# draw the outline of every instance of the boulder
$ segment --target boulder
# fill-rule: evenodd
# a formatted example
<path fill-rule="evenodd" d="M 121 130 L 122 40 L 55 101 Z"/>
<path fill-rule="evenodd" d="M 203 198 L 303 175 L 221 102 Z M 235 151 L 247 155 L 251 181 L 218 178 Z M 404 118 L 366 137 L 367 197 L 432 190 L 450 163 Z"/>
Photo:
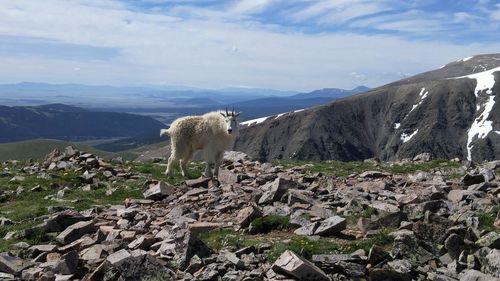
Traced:
<path fill-rule="evenodd" d="M 339 234 L 342 230 L 346 229 L 347 223 L 346 224 L 346 219 L 338 216 L 333 216 L 329 218 L 321 222 L 321 223 L 317 228 L 314 233 L 315 235 L 326 236 L 337 234 Z"/>
<path fill-rule="evenodd" d="M 2 272 L 10 274 L 17 276 L 19 276 L 23 270 L 31 266 L 33 263 L 29 261 L 13 256 L 11 256 L 5 253 L 0 253 L 0 272 Z"/>
<path fill-rule="evenodd" d="M 93 222 L 94 221 L 81 221 L 69 226 L 62 232 L 56 237 L 56 241 L 61 244 L 67 244 L 72 242 L 82 237 L 83 235 L 93 233 L 95 230 L 95 226 Z"/>
<path fill-rule="evenodd" d="M 275 262 L 272 266 L 272 270 L 277 273 L 282 274 L 296 278 L 302 281 L 312 280 L 319 281 L 330 281 L 331 279 L 319 268 L 310 262 L 303 258 L 297 255 L 293 252 L 287 249 Z"/>
<path fill-rule="evenodd" d="M 167 183 L 161 181 L 156 184 L 150 185 L 148 189 L 143 193 L 143 195 L 145 199 L 158 200 L 162 200 L 162 199 L 167 197 L 175 192 L 175 191 L 174 187 L 173 187 Z"/>

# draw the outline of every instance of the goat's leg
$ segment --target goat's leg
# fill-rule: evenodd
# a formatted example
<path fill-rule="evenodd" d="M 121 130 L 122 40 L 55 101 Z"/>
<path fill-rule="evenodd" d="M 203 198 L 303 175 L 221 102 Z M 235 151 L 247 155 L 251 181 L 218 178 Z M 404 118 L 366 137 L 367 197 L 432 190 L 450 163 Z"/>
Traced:
<path fill-rule="evenodd" d="M 217 180 L 219 173 L 219 168 L 222 163 L 223 159 L 223 152 L 220 152 L 216 154 L 214 168 L 214 176 Z"/>
<path fill-rule="evenodd" d="M 165 172 L 165 175 L 169 177 L 173 176 L 172 175 L 173 167 L 174 163 L 176 160 L 173 154 L 171 155 L 170 156 L 168 160 L 167 168 Z"/>
<path fill-rule="evenodd" d="M 212 178 L 213 176 L 212 171 L 212 167 L 213 163 L 206 161 L 206 167 L 204 173 L 203 171 L 203 176 L 208 178 Z"/>

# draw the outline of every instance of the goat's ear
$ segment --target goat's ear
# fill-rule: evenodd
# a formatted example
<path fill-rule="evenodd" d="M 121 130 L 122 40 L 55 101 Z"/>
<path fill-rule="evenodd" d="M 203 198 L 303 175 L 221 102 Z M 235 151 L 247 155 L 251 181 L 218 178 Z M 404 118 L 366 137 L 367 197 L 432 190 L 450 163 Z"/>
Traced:
<path fill-rule="evenodd" d="M 225 113 L 221 112 L 218 112 L 224 117 L 226 117 Z"/>
<path fill-rule="evenodd" d="M 242 113 L 240 112 L 237 113 L 236 114 L 235 112 L 234 117 L 237 117 Z"/>

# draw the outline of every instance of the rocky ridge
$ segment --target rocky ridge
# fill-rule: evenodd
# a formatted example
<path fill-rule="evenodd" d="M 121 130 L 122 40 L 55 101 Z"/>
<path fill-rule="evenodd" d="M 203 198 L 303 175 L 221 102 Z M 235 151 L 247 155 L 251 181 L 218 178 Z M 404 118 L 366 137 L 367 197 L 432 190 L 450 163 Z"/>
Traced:
<path fill-rule="evenodd" d="M 121 204 L 78 211 L 62 207 L 49 208 L 49 214 L 36 218 L 40 223 L 28 229 L 9 232 L 3 239 L 19 239 L 35 232 L 47 233 L 45 240 L 37 244 L 16 243 L 11 251 L 0 254 L 0 279 L 13 280 L 305 280 L 500 280 L 500 187 L 494 171 L 500 167 L 500 161 L 488 162 L 479 167 L 441 168 L 407 174 L 390 173 L 377 168 L 387 164 L 370 160 L 375 169 L 340 177 L 309 171 L 310 165 L 288 168 L 250 160 L 244 153 L 227 152 L 218 183 L 203 178 L 186 180 L 183 184 L 173 185 L 103 161 L 92 155 L 69 147 L 63 152 L 54 151 L 40 164 L 31 162 L 21 169 L 27 174 L 41 174 L 56 170 L 76 172 L 89 183 L 78 188 L 93 189 L 98 181 L 113 182 L 123 178 L 144 179 L 143 198 L 129 198 Z M 429 154 L 422 154 L 414 159 L 392 165 L 416 165 L 430 160 Z M 64 187 L 59 187 L 47 200 L 64 200 Z M 12 176 L 11 181 L 23 183 L 22 175 L 13 175 L 4 168 L 3 177 Z M 17 223 L 7 218 L 1 218 L 2 226 Z M 460 179 L 454 179 L 453 175 L 459 171 L 467 174 Z M 106 193 L 117 192 L 109 188 Z"/>
<path fill-rule="evenodd" d="M 434 158 L 451 159 L 457 157 L 464 160 L 479 162 L 496 160 L 500 158 L 500 105 L 499 101 L 500 53 L 475 56 L 454 62 L 440 68 L 372 89 L 364 93 L 344 98 L 321 106 L 245 121 L 235 144 L 235 150 L 241 151 L 260 161 L 269 161 L 275 159 L 326 160 L 357 161 L 375 157 L 387 161 L 394 161 L 415 156 L 424 151 L 431 153 Z"/>

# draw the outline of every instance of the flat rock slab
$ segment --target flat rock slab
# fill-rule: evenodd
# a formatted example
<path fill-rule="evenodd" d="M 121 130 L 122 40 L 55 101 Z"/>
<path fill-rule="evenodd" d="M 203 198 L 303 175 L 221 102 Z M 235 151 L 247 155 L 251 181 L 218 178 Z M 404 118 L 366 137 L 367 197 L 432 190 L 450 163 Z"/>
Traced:
<path fill-rule="evenodd" d="M 174 187 L 164 182 L 161 181 L 156 184 L 150 186 L 143 194 L 144 198 L 146 199 L 157 200 L 161 200 L 166 197 L 174 193 L 175 191 Z"/>
<path fill-rule="evenodd" d="M 33 262 L 27 261 L 17 257 L 11 256 L 5 253 L 1 253 L 0 256 L 0 272 L 16 275 L 16 276 L 20 275 L 22 271 L 26 268 L 31 266 Z"/>
<path fill-rule="evenodd" d="M 304 281 L 308 280 L 323 281 L 330 281 L 331 279 L 319 268 L 310 262 L 289 250 L 287 250 L 276 260 L 272 267 L 272 270 L 277 273 L 287 275 Z"/>
<path fill-rule="evenodd" d="M 185 182 L 187 186 L 194 188 L 200 188 L 198 187 L 208 188 L 209 184 L 209 183 L 211 180 L 210 178 L 200 177 L 202 178 L 186 180 Z"/>
<path fill-rule="evenodd" d="M 56 241 L 62 244 L 65 244 L 70 243 L 80 238 L 85 234 L 89 234 L 95 231 L 95 226 L 93 222 L 94 221 L 81 221 L 71 225 L 62 232 L 56 237 Z"/>
<path fill-rule="evenodd" d="M 272 182 L 267 183 L 262 189 L 265 191 L 261 197 L 258 202 L 260 204 L 264 204 L 269 203 L 281 198 L 286 193 L 288 189 L 291 189 L 300 187 L 300 184 L 294 181 L 288 180 L 278 177 Z"/>
<path fill-rule="evenodd" d="M 317 228 L 314 233 L 315 235 L 326 236 L 335 234 L 339 234 L 342 230 L 346 229 L 347 223 L 346 224 L 346 219 L 338 216 L 333 216 L 329 218 L 321 222 L 321 223 Z"/>

